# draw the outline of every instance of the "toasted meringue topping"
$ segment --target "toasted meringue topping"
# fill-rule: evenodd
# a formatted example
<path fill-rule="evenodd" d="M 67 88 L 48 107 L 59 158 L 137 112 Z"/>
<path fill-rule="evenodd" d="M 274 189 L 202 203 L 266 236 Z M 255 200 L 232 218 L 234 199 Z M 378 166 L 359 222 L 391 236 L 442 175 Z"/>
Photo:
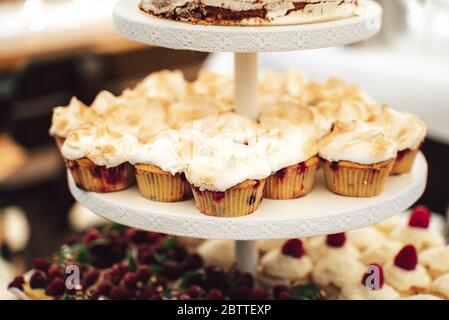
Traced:
<path fill-rule="evenodd" d="M 275 277 L 291 279 L 293 280 L 307 277 L 312 271 L 312 262 L 310 258 L 305 255 L 300 258 L 296 258 L 286 255 L 282 254 L 281 250 L 275 249 L 265 254 L 261 260 L 261 267 L 263 272 L 270 276 Z"/>
<path fill-rule="evenodd" d="M 399 152 L 407 149 L 414 150 L 418 149 L 423 142 L 427 133 L 427 129 L 423 121 L 422 121 L 416 116 L 410 113 L 402 111 L 398 111 L 388 107 L 384 106 L 381 112 L 370 119 L 373 124 L 381 126 L 385 129 L 389 137 L 397 143 Z"/>
<path fill-rule="evenodd" d="M 165 102 L 173 102 L 178 100 L 186 96 L 188 91 L 188 85 L 184 77 L 182 72 L 178 70 L 174 71 L 165 70 L 157 72 L 151 74 L 146 78 L 137 86 L 135 90 L 143 93 L 149 98 L 158 99 Z"/>
<path fill-rule="evenodd" d="M 397 152 L 396 143 L 387 137 L 383 128 L 375 126 L 370 126 L 360 121 L 352 121 L 350 122 L 336 122 L 331 133 L 324 137 L 319 144 L 319 153 L 321 157 L 329 161 L 349 161 L 361 164 L 372 164 L 377 163 L 391 159 L 395 157 Z"/>

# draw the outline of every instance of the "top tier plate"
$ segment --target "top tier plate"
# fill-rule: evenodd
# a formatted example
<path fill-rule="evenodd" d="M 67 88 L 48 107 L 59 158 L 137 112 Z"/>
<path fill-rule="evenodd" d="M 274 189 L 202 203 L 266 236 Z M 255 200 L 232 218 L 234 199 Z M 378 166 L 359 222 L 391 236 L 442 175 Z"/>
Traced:
<path fill-rule="evenodd" d="M 373 36 L 380 30 L 382 17 L 382 7 L 372 0 L 363 1 L 364 9 L 362 15 L 334 21 L 299 25 L 269 26 L 205 26 L 160 19 L 141 12 L 138 6 L 140 0 L 121 0 L 114 9 L 114 25 L 118 32 L 131 39 L 147 44 L 176 49 L 210 52 L 275 52 L 311 49 L 344 45 L 364 40 Z"/>

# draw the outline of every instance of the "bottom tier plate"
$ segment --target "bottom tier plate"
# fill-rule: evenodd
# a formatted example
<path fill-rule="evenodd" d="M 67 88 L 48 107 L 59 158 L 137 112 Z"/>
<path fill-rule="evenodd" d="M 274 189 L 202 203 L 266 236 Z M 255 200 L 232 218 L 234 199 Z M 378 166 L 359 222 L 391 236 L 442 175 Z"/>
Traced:
<path fill-rule="evenodd" d="M 69 189 L 77 201 L 95 213 L 109 220 L 132 227 L 174 235 L 208 239 L 230 239 L 239 240 L 280 239 L 328 234 L 360 228 L 377 223 L 409 208 L 424 192 L 427 179 L 427 163 L 423 154 L 419 152 L 412 172 L 404 175 L 389 177 L 382 194 L 372 198 L 358 198 L 338 196 L 328 191 L 325 187 L 321 171 L 318 172 L 315 188 L 310 194 L 300 199 L 279 201 L 264 199 L 258 210 L 254 213 L 245 217 L 233 218 L 210 217 L 199 213 L 193 200 L 175 203 L 161 203 L 148 200 L 140 196 L 136 187 L 120 192 L 105 194 L 86 192 L 76 187 L 70 174 L 68 174 Z"/>

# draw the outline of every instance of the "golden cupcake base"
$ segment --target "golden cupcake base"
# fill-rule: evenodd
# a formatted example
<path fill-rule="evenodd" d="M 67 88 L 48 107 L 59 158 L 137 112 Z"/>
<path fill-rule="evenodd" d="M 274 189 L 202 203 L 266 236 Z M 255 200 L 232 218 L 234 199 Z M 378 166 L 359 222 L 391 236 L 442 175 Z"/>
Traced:
<path fill-rule="evenodd" d="M 155 166 L 138 164 L 135 167 L 136 178 L 139 191 L 142 196 L 150 200 L 162 202 L 174 202 L 186 200 L 193 197 L 190 185 L 183 174 L 172 175 L 171 173 L 164 171 Z"/>
<path fill-rule="evenodd" d="M 278 200 L 293 199 L 301 197 L 309 193 L 313 188 L 315 179 L 315 175 L 318 167 L 319 161 L 319 157 L 313 157 L 308 160 L 282 169 L 269 177 L 267 179 L 264 191 L 264 196 L 265 198 Z"/>
<path fill-rule="evenodd" d="M 202 191 L 198 188 L 192 186 L 192 189 L 196 205 L 201 213 L 211 216 L 224 217 L 235 217 L 244 216 L 253 213 L 259 206 L 262 200 L 266 179 L 261 180 L 247 180 L 223 192 L 216 192 L 206 190 Z"/>
<path fill-rule="evenodd" d="M 332 162 L 323 159 L 322 163 L 323 171 L 327 188 L 332 192 L 343 196 L 360 197 L 372 197 L 378 195 L 382 192 L 385 182 L 389 175 L 393 167 L 395 159 L 393 157 L 392 159 L 382 162 L 370 165 L 364 165 L 346 161 Z"/>
<path fill-rule="evenodd" d="M 413 167 L 419 149 L 413 150 L 408 149 L 399 152 L 391 172 L 391 175 L 399 175 L 407 173 L 411 171 Z"/>
<path fill-rule="evenodd" d="M 124 163 L 116 167 L 108 168 L 104 166 L 99 166 L 95 164 L 90 160 L 86 158 L 84 158 L 77 160 L 65 160 L 66 167 L 69 169 L 76 184 L 80 189 L 100 193 L 105 193 L 118 191 L 126 189 L 132 186 L 135 180 L 134 173 L 134 169 L 132 165 L 128 163 Z"/>

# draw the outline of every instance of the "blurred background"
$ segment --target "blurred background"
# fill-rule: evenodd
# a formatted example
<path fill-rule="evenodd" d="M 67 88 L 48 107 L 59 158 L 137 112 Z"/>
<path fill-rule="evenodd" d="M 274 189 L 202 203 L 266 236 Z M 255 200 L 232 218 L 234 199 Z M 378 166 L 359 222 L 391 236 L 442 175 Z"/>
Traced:
<path fill-rule="evenodd" d="M 53 141 L 48 134 L 52 109 L 60 105 L 66 105 L 73 95 L 89 105 L 100 90 L 106 89 L 116 94 L 133 85 L 149 73 L 163 68 L 183 70 L 187 79 L 193 80 L 202 64 L 232 72 L 232 55 L 178 51 L 141 45 L 122 38 L 113 30 L 111 15 L 112 9 L 117 0 L 0 0 L 0 255 L 0 299 L 5 298 L 4 288 L 14 275 L 27 269 L 35 256 L 45 256 L 54 251 L 70 232 L 82 230 L 91 224 L 98 223 L 98 219 L 86 210 L 76 205 L 67 188 L 65 169 Z M 379 0 L 385 9 L 382 33 L 371 40 L 348 47 L 278 54 L 263 54 L 260 58 L 260 67 L 281 70 L 292 67 L 305 72 L 314 80 L 322 80 L 331 76 L 337 76 L 359 85 L 379 102 L 418 114 L 429 126 L 429 137 L 423 148 L 430 165 L 428 188 L 419 203 L 429 206 L 435 213 L 446 214 L 449 201 L 449 0 Z"/>

